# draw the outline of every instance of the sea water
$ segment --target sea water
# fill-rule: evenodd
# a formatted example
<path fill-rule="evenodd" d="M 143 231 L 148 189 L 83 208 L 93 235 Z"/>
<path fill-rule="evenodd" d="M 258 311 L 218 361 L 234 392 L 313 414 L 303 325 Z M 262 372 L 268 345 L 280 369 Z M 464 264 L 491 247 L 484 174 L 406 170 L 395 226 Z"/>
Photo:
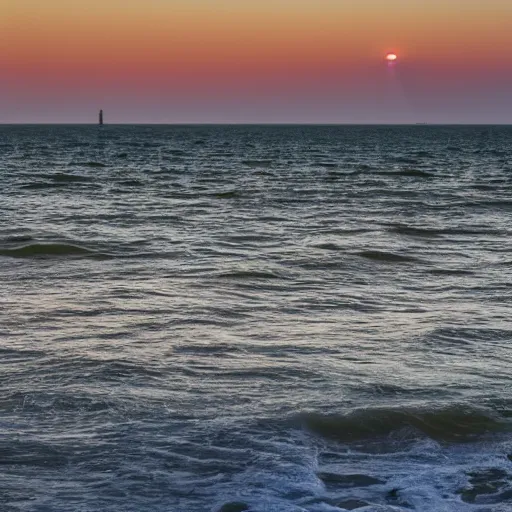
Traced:
<path fill-rule="evenodd" d="M 4 126 L 0 128 L 0 506 L 1 512 L 336 512 L 340 511 L 501 512 L 512 511 L 512 128 L 494 126 Z"/>

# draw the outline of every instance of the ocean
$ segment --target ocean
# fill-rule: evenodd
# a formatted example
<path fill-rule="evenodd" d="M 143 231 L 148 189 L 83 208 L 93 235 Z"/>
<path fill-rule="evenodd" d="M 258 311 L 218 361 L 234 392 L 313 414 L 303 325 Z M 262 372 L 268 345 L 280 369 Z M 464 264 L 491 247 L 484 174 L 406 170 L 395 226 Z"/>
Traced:
<path fill-rule="evenodd" d="M 0 512 L 399 512 L 511 512 L 512 501 L 512 127 L 494 126 L 19 126 L 0 126 Z"/>

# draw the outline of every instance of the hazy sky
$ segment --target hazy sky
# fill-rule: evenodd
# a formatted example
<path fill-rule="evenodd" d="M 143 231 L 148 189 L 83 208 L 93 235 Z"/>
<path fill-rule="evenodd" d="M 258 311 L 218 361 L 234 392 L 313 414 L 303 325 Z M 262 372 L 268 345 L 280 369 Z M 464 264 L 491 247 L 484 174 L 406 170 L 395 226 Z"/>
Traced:
<path fill-rule="evenodd" d="M 96 122 L 98 108 L 104 108 L 107 122 L 173 123 L 188 122 L 299 122 L 338 123 L 397 122 L 512 123 L 512 0 L 49 0 L 0 0 L 0 122 Z M 388 67 L 383 56 L 393 50 L 401 57 L 394 67 Z"/>

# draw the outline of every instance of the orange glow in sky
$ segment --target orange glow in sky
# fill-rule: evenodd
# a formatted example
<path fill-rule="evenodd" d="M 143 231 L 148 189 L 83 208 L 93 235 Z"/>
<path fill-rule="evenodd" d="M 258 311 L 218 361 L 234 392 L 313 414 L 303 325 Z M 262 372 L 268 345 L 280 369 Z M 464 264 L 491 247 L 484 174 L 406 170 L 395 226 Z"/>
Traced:
<path fill-rule="evenodd" d="M 0 0 L 0 122 L 89 120 L 89 111 L 100 104 L 118 121 L 165 122 L 378 122 L 387 120 L 386 102 L 382 97 L 388 85 L 381 58 L 389 48 L 396 48 L 401 60 L 396 79 L 422 122 L 422 114 L 452 116 L 454 121 L 469 119 L 464 109 L 482 97 L 493 97 L 493 103 L 479 105 L 480 119 L 497 120 L 510 114 L 508 91 L 512 82 L 512 0 L 430 0 L 424 3 L 407 0 L 319 0 L 308 2 L 285 0 L 76 0 Z"/>

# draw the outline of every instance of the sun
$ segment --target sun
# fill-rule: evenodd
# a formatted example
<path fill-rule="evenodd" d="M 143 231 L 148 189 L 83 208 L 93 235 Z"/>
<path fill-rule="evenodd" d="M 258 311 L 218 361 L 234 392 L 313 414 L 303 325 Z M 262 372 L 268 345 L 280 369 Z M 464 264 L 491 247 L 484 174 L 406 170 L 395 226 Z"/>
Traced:
<path fill-rule="evenodd" d="M 398 58 L 398 56 L 394 53 L 388 53 L 386 56 L 386 60 L 389 62 L 395 62 Z"/>

